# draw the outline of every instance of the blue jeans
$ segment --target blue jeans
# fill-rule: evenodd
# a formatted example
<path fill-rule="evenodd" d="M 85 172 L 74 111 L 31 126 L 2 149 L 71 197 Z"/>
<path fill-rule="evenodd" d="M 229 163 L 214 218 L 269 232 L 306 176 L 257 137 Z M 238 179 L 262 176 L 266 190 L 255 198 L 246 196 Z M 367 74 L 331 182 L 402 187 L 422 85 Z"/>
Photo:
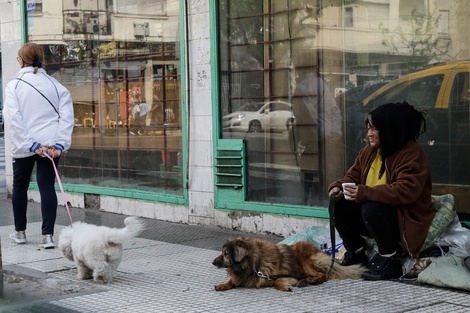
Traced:
<path fill-rule="evenodd" d="M 53 235 L 57 212 L 57 197 L 54 185 L 55 181 L 55 172 L 51 160 L 46 157 L 42 157 L 38 155 L 33 156 L 22 158 L 15 158 L 13 161 L 13 179 L 12 202 L 15 226 L 15 231 L 22 231 L 26 230 L 27 222 L 27 218 L 26 214 L 27 210 L 28 198 L 27 193 L 31 179 L 31 175 L 36 163 L 37 182 L 40 194 L 41 201 L 42 225 L 42 235 L 48 234 Z M 55 158 L 54 161 L 57 167 L 59 158 Z"/>

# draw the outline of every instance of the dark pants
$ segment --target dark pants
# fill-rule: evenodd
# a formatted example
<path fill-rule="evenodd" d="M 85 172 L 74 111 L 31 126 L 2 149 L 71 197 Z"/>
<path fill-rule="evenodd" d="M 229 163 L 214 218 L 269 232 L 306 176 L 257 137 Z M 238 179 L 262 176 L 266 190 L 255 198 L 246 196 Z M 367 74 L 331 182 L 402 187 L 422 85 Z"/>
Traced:
<path fill-rule="evenodd" d="M 142 132 L 144 129 L 146 125 L 146 115 L 142 116 L 139 116 L 137 122 L 138 120 L 138 127 L 137 131 L 138 131 Z"/>
<path fill-rule="evenodd" d="M 40 194 L 41 201 L 42 225 L 42 235 L 48 234 L 53 235 L 57 212 L 57 195 L 54 187 L 55 179 L 55 172 L 51 160 L 46 157 L 42 157 L 38 155 L 34 155 L 26 158 L 15 158 L 13 162 L 13 179 L 12 202 L 15 226 L 15 231 L 25 231 L 27 224 L 27 216 L 26 216 L 28 200 L 27 193 L 31 179 L 31 174 L 36 163 L 37 182 Z M 54 160 L 56 167 L 60 158 L 55 158 Z"/>
<path fill-rule="evenodd" d="M 361 203 L 357 203 L 343 199 L 336 202 L 335 211 L 335 220 L 336 228 L 342 239 L 345 247 L 348 251 L 355 251 L 365 245 L 365 240 L 360 236 L 363 235 L 375 239 L 380 254 L 391 254 L 397 250 L 400 239 L 398 217 L 396 208 L 382 203 L 369 201 Z"/>

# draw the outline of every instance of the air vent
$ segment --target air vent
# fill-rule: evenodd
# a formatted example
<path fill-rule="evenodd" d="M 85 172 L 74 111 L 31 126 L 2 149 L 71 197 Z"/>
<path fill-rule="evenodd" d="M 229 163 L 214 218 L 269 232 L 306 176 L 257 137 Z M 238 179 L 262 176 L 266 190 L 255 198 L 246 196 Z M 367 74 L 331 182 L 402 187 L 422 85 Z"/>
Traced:
<path fill-rule="evenodd" d="M 133 24 L 134 32 L 134 36 L 137 37 L 145 37 L 149 36 L 149 23 L 147 22 L 143 23 L 135 23 Z"/>
<path fill-rule="evenodd" d="M 245 155 L 244 142 L 241 140 L 221 140 L 220 139 L 215 158 L 216 164 L 215 183 L 218 193 L 218 198 L 222 201 L 236 198 L 240 201 L 244 201 L 245 197 L 246 184 L 245 169 L 246 169 L 245 162 Z"/>
<path fill-rule="evenodd" d="M 243 174 L 243 159 L 240 151 L 226 150 L 218 150 L 218 155 L 216 156 L 217 162 L 216 169 L 217 181 L 216 185 L 219 187 L 242 188 L 244 175 Z"/>

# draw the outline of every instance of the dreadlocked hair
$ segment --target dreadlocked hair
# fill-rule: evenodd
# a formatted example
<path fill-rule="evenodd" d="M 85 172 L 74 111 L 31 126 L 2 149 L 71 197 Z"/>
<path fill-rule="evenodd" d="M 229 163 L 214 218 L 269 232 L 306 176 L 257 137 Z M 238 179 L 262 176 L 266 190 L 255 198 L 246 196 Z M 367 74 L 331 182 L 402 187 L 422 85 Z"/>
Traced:
<path fill-rule="evenodd" d="M 379 131 L 380 149 L 382 164 L 379 174 L 380 179 L 385 171 L 385 159 L 402 149 L 407 144 L 409 140 L 417 140 L 426 130 L 426 121 L 425 117 L 427 113 L 426 111 L 419 111 L 405 101 L 402 102 L 390 103 L 383 104 L 369 113 L 365 120 L 365 126 L 372 125 Z"/>

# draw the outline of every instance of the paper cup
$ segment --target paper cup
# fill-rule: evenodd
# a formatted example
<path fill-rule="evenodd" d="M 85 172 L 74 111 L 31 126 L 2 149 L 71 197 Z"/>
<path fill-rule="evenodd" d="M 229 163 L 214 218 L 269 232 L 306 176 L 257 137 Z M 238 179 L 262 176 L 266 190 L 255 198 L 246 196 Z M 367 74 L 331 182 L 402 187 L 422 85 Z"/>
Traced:
<path fill-rule="evenodd" d="M 353 183 L 344 183 L 342 184 L 343 188 L 343 193 L 344 197 L 346 200 L 350 200 L 351 199 L 350 194 L 349 196 L 344 188 L 346 186 L 353 186 L 357 184 Z"/>

